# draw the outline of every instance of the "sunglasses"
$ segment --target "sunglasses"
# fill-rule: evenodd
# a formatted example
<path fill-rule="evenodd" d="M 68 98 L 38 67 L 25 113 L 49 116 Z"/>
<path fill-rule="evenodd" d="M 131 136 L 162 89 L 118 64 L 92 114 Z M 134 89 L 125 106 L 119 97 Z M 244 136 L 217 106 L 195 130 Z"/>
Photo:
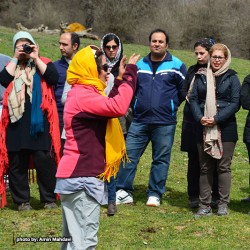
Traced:
<path fill-rule="evenodd" d="M 101 64 L 101 69 L 105 71 L 106 72 L 108 72 L 108 64 L 103 64 L 102 66 Z"/>
<path fill-rule="evenodd" d="M 104 47 L 108 50 L 112 50 L 110 49 L 115 50 L 119 47 L 116 45 L 111 45 L 113 46 L 108 45 Z"/>

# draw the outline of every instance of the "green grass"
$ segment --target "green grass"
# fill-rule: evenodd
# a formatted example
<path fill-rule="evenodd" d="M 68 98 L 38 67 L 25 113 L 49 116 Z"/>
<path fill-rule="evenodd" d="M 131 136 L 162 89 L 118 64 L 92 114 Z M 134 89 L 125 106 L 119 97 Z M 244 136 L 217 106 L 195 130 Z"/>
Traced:
<path fill-rule="evenodd" d="M 178 121 L 167 184 L 167 191 L 163 197 L 161 206 L 156 208 L 145 206 L 147 185 L 151 161 L 151 146 L 149 146 L 142 157 L 138 166 L 136 178 L 134 184 L 135 190 L 134 195 L 135 205 L 119 205 L 117 214 L 113 217 L 106 217 L 106 207 L 102 207 L 101 213 L 98 250 L 107 249 L 129 249 L 133 250 L 144 249 L 172 249 L 176 250 L 207 249 L 249 249 L 250 226 L 249 222 L 250 218 L 247 214 L 250 209 L 250 204 L 244 204 L 240 200 L 249 194 L 248 180 L 249 168 L 247 153 L 245 146 L 242 142 L 242 136 L 247 112 L 241 109 L 237 115 L 239 138 L 234 155 L 232 167 L 232 187 L 231 192 L 230 215 L 226 217 L 219 217 L 215 215 L 209 218 L 194 219 L 193 212 L 187 206 L 186 178 L 187 166 L 187 154 L 180 151 L 180 139 L 183 103 L 178 111 Z M 60 244 L 56 242 L 37 242 L 15 243 L 16 237 L 31 237 L 35 238 L 44 237 L 61 237 L 61 211 L 60 207 L 51 211 L 43 210 L 39 200 L 37 184 L 31 184 L 31 203 L 35 210 L 24 212 L 17 212 L 16 207 L 8 195 L 8 205 L 0 213 L 0 249 L 59 249 Z M 60 57 L 57 35 L 32 34 L 41 48 L 41 55 L 49 57 L 54 60 Z M 16 31 L 0 27 L 0 52 L 12 56 L 12 41 L 13 35 Z M 232 68 L 238 72 L 241 81 L 249 73 L 250 61 L 232 58 Z M 169 50 L 188 66 L 196 62 L 192 51 L 181 51 Z M 124 44 L 124 51 L 128 56 L 135 52 L 145 56 L 149 51 L 147 46 Z M 82 38 L 82 47 L 89 44 L 99 45 L 99 41 L 94 41 Z"/>

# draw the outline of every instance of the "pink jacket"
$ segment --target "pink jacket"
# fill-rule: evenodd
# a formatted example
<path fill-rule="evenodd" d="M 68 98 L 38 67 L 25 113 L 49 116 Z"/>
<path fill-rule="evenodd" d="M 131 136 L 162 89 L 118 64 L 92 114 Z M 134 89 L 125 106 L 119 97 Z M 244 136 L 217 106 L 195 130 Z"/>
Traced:
<path fill-rule="evenodd" d="M 85 177 L 95 177 L 104 172 L 105 158 L 105 139 L 107 120 L 110 118 L 119 117 L 125 115 L 127 111 L 135 90 L 137 78 L 137 67 L 134 65 L 128 65 L 122 81 L 116 80 L 115 85 L 109 96 L 102 96 L 94 87 L 90 86 L 77 84 L 72 85 L 72 89 L 68 92 L 67 98 L 64 109 L 64 125 L 66 133 L 66 139 L 63 156 L 59 164 L 56 176 L 58 178 Z"/>

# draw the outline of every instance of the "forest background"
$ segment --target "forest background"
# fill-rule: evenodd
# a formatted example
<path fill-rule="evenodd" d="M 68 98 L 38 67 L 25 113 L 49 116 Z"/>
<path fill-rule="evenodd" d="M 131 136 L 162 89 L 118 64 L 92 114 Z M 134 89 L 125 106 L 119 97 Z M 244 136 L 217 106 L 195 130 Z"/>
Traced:
<path fill-rule="evenodd" d="M 241 83 L 246 75 L 250 73 L 249 12 L 250 4 L 249 0 L 228 1 L 200 0 L 164 0 L 118 0 L 114 1 L 108 0 L 70 0 L 37 1 L 0 0 L 0 52 L 13 57 L 12 40 L 17 22 L 21 22 L 27 28 L 39 27 L 42 23 L 52 29 L 59 29 L 60 22 L 78 22 L 93 28 L 93 32 L 101 37 L 107 32 L 115 32 L 121 37 L 124 44 L 124 54 L 130 56 L 133 52 L 138 53 L 143 57 L 149 52 L 148 43 L 148 35 L 153 28 L 164 28 L 170 34 L 170 52 L 182 60 L 188 67 L 196 62 L 193 50 L 193 45 L 196 39 L 205 36 L 213 37 L 216 42 L 222 42 L 228 45 L 233 55 L 231 67 L 237 71 Z M 131 206 L 119 206 L 117 215 L 108 218 L 106 206 L 101 208 L 101 221 L 100 225 L 98 250 L 136 250 L 140 249 L 155 250 L 191 250 L 195 249 L 206 250 L 245 250 L 249 249 L 249 237 L 250 233 L 249 216 L 250 207 L 248 203 L 240 202 L 242 198 L 246 197 L 250 191 L 248 182 L 249 168 L 247 151 L 242 139 L 246 116 L 248 111 L 241 109 L 237 114 L 239 140 L 234 154 L 232 166 L 232 183 L 230 209 L 230 216 L 220 217 L 216 216 L 216 209 L 213 217 L 196 220 L 193 214 L 197 211 L 187 208 L 187 184 L 186 180 L 187 166 L 187 154 L 180 151 L 180 141 L 184 102 L 179 108 L 177 125 L 166 192 L 163 197 L 161 206 L 157 208 L 152 208 L 145 206 L 147 185 L 151 162 L 151 144 L 141 158 L 136 175 L 134 196 L 135 204 Z M 61 236 L 62 224 L 61 220 L 62 214 L 61 207 L 51 210 L 44 210 L 40 202 L 37 184 L 31 183 L 31 204 L 34 209 L 25 213 L 19 213 L 9 194 L 7 195 L 8 205 L 0 211 L 0 249 L 39 249 L 59 249 L 60 242 L 44 242 L 45 240 Z M 33 33 L 34 40 L 40 45 L 41 55 L 50 58 L 54 61 L 61 57 L 58 44 L 59 35 L 45 35 L 41 33 Z M 91 43 L 99 46 L 100 42 L 87 39 L 81 39 L 81 48 Z M 18 237 L 23 237 L 29 239 L 38 239 L 40 242 L 17 242 Z"/>
<path fill-rule="evenodd" d="M 230 49 L 234 57 L 238 57 L 246 59 L 250 59 L 250 0 L 158 0 L 50 0 L 0 0 L 0 24 L 7 27 L 14 28 L 17 22 L 21 22 L 26 28 L 34 28 L 43 24 L 50 29 L 58 29 L 61 21 L 70 23 L 77 22 L 93 29 L 93 33 L 101 36 L 108 32 L 113 32 L 120 36 L 123 42 L 141 44 L 145 45 L 148 41 L 148 35 L 150 31 L 156 28 L 162 28 L 166 30 L 170 36 L 170 48 L 175 49 L 192 50 L 193 45 L 196 40 L 201 37 L 211 37 L 217 42 L 225 43 Z"/>
<path fill-rule="evenodd" d="M 186 179 L 187 171 L 187 152 L 180 152 L 181 131 L 184 103 L 182 103 L 177 113 L 177 124 L 167 184 L 167 190 L 162 199 L 161 206 L 156 208 L 145 206 L 146 200 L 146 193 L 152 158 L 151 144 L 149 144 L 138 165 L 134 186 L 135 190 L 133 194 L 135 203 L 131 205 L 120 205 L 115 216 L 107 216 L 107 206 L 101 206 L 101 213 L 98 250 L 166 250 L 191 250 L 195 249 L 204 250 L 249 250 L 249 239 L 250 231 L 249 218 L 250 204 L 240 200 L 250 194 L 249 183 L 249 167 L 247 151 L 242 139 L 245 122 L 248 111 L 241 109 L 237 114 L 237 119 L 239 139 L 234 153 L 232 165 L 232 180 L 231 197 L 229 207 L 229 216 L 216 216 L 216 209 L 213 216 L 196 220 L 193 214 L 197 211 L 188 208 L 187 183 Z M 31 183 L 31 203 L 33 210 L 21 213 L 17 211 L 17 207 L 12 201 L 9 193 L 7 193 L 8 204 L 4 209 L 0 209 L 0 250 L 16 249 L 29 250 L 59 249 L 61 243 L 51 240 L 62 235 L 62 216 L 61 205 L 57 209 L 47 210 L 43 209 L 43 205 L 40 201 L 37 183 Z M 60 57 L 58 34 L 48 35 L 38 32 L 33 32 L 32 36 L 39 45 L 41 56 L 49 57 L 53 62 Z M 12 39 L 17 30 L 0 26 L 0 52 L 8 55 L 13 56 Z M 237 71 L 241 83 L 247 74 L 249 74 L 250 64 L 249 60 L 232 57 L 231 68 Z M 124 54 L 128 57 L 133 53 L 139 54 L 143 57 L 149 53 L 149 46 L 128 43 L 124 43 Z M 193 51 L 183 50 L 174 50 L 170 49 L 169 52 L 181 59 L 188 67 L 196 62 Z M 81 48 L 91 44 L 100 45 L 100 41 L 83 38 L 81 42 Z M 22 237 L 26 242 L 17 242 Z"/>

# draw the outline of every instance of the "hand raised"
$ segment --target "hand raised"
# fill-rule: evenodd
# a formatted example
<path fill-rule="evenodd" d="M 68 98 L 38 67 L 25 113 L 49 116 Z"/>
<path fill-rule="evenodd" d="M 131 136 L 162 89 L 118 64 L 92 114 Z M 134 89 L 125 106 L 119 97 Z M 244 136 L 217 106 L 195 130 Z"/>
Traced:
<path fill-rule="evenodd" d="M 126 55 L 125 57 L 124 55 L 120 62 L 119 71 L 119 76 L 121 79 L 125 71 Z"/>
<path fill-rule="evenodd" d="M 133 53 L 129 59 L 128 62 L 128 64 L 136 64 L 140 56 L 141 55 L 135 55 L 135 53 Z"/>

